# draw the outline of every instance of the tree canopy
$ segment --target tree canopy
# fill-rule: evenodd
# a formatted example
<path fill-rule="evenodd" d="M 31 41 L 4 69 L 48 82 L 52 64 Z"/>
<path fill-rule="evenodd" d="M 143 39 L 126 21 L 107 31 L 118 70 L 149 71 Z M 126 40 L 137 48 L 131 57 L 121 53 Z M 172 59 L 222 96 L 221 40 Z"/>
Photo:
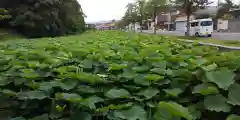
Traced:
<path fill-rule="evenodd" d="M 0 3 L 0 8 L 4 10 L 4 15 L 7 11 L 7 14 L 12 17 L 7 19 L 1 19 L 0 17 L 0 27 L 2 27 L 14 29 L 18 32 L 28 37 L 40 37 L 51 36 L 51 37 L 70 34 L 76 33 L 84 31 L 85 24 L 84 19 L 84 15 L 80 4 L 76 1 L 78 0 L 1 0 Z M 0 15 L 2 15 L 3 13 L 0 9 Z"/>
<path fill-rule="evenodd" d="M 126 10 L 125 14 L 120 22 L 122 22 L 118 25 L 128 25 L 128 24 L 137 22 L 141 24 L 142 24 L 144 20 L 151 19 L 153 18 L 153 13 L 157 14 L 161 12 L 165 12 L 167 8 L 166 1 L 167 0 L 137 0 L 133 3 L 129 3 L 126 7 Z"/>
<path fill-rule="evenodd" d="M 216 17 L 216 18 L 220 18 L 227 19 L 231 16 L 225 15 L 231 8 L 237 8 L 240 6 L 235 5 L 232 0 L 225 0 L 225 2 L 221 2 L 220 5 L 221 6 L 218 11 Z"/>
<path fill-rule="evenodd" d="M 207 6 L 213 3 L 211 0 L 176 0 L 172 1 L 177 9 L 179 9 L 179 10 L 187 15 L 187 29 L 186 36 L 189 36 L 190 28 L 190 15 L 195 12 L 195 11 L 199 9 L 203 9 Z"/>

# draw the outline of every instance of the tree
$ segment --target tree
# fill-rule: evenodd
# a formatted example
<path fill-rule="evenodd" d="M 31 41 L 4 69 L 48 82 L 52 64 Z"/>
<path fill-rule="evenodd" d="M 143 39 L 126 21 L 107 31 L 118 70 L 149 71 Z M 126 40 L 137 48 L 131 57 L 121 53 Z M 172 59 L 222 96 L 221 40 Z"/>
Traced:
<path fill-rule="evenodd" d="M 144 10 L 143 12 L 145 5 L 145 0 L 137 0 L 136 3 L 137 10 L 139 14 L 139 21 L 137 22 L 139 22 L 141 27 L 142 27 L 144 18 Z M 141 31 L 142 33 L 142 28 Z"/>
<path fill-rule="evenodd" d="M 205 14 L 201 14 L 196 16 L 196 19 L 203 19 L 210 18 L 214 18 L 214 16 L 210 14 L 206 13 Z"/>
<path fill-rule="evenodd" d="M 175 7 L 187 15 L 187 30 L 185 34 L 187 36 L 189 36 L 190 28 L 190 17 L 192 13 L 199 9 L 203 9 L 207 7 L 206 6 L 213 3 L 212 1 L 208 0 L 175 0 L 177 1 L 172 1 L 174 2 L 176 6 Z"/>
<path fill-rule="evenodd" d="M 84 16 L 81 6 L 77 1 L 78 0 L 1 0 L 0 3 L 0 8 L 3 8 L 7 10 L 12 17 L 8 20 L 2 21 L 3 20 L 0 21 L 2 24 L 6 24 L 9 28 L 17 30 L 20 33 L 28 37 L 45 37 L 49 36 L 53 37 L 61 35 L 66 35 L 80 32 L 84 31 L 85 27 Z"/>
<path fill-rule="evenodd" d="M 135 31 L 135 23 L 139 21 L 140 21 L 140 19 L 138 11 L 137 5 L 132 3 L 129 3 L 126 7 L 127 9 L 123 18 L 125 23 L 127 24 L 125 25 L 129 25 L 131 22 L 134 26 L 132 27 L 134 27 L 133 31 L 134 29 L 134 33 Z"/>
<path fill-rule="evenodd" d="M 235 7 L 233 2 L 231 1 L 233 0 L 225 0 L 225 2 L 220 3 L 220 8 L 218 10 L 216 17 L 216 19 L 218 19 L 222 17 L 224 17 L 224 16 L 230 9 Z"/>
<path fill-rule="evenodd" d="M 147 0 L 149 1 L 142 0 L 138 0 L 134 3 L 129 3 L 126 8 L 127 8 L 126 12 L 121 21 L 122 23 L 118 25 L 122 25 L 125 24 L 127 25 L 131 23 L 136 24 L 134 23 L 139 22 L 141 26 L 142 25 L 144 20 L 151 18 L 152 18 L 152 22 L 156 23 L 155 22 L 156 15 L 162 12 L 166 12 L 167 10 L 168 5 L 166 4 L 167 2 L 167 0 Z M 156 25 L 154 25 L 154 34 L 156 34 Z"/>
<path fill-rule="evenodd" d="M 166 12 L 168 7 L 167 0 L 149 0 L 146 5 L 145 8 L 146 6 L 145 10 L 147 10 L 146 13 L 148 13 L 152 14 L 152 22 L 155 24 L 153 25 L 154 27 L 153 31 L 155 35 L 156 33 L 156 24 L 155 19 L 158 14 L 162 12 Z"/>
<path fill-rule="evenodd" d="M 6 9 L 0 8 L 0 21 L 5 21 L 11 19 L 11 17 L 12 17 Z M 0 32 L 0 40 L 1 38 L 1 37 L 5 35 L 5 33 Z"/>

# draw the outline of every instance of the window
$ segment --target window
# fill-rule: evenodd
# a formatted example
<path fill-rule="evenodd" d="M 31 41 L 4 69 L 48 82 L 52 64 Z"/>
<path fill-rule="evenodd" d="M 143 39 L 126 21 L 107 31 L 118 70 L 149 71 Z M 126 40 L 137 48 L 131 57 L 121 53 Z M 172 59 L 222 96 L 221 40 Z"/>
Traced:
<path fill-rule="evenodd" d="M 201 21 L 201 26 L 210 26 L 214 23 L 211 21 L 203 21 L 202 23 Z"/>
<path fill-rule="evenodd" d="M 196 25 L 193 23 L 191 23 L 191 27 L 194 27 Z"/>
<path fill-rule="evenodd" d="M 191 27 L 195 27 L 198 26 L 199 23 L 197 22 L 192 22 L 191 25 Z"/>

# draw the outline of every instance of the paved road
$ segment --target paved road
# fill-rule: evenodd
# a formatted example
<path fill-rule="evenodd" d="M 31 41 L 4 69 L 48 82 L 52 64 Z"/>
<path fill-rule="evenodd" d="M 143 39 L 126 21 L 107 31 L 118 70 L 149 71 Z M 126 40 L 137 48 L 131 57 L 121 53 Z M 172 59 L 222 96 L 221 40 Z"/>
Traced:
<path fill-rule="evenodd" d="M 240 42 L 240 33 L 222 33 L 216 32 L 212 34 L 212 38 L 214 38 L 220 40 L 239 40 Z M 172 31 L 162 31 L 158 30 L 157 33 L 158 34 L 172 35 L 177 36 L 184 36 L 184 33 L 180 32 Z M 149 33 L 153 33 L 153 31 L 151 30 L 144 30 L 143 32 Z"/>

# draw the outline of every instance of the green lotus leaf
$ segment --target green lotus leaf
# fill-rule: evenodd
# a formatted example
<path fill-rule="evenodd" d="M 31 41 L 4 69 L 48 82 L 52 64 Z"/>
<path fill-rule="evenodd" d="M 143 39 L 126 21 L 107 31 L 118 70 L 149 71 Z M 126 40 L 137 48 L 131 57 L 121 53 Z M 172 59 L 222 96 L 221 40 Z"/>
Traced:
<path fill-rule="evenodd" d="M 148 74 L 144 76 L 145 80 L 152 81 L 152 82 L 164 80 L 164 76 L 162 76 L 155 74 Z"/>
<path fill-rule="evenodd" d="M 105 100 L 97 96 L 92 96 L 90 97 L 89 97 L 85 99 L 83 99 L 81 103 L 79 104 L 81 104 L 88 107 L 88 108 L 92 109 L 96 109 L 95 103 L 101 102 Z"/>
<path fill-rule="evenodd" d="M 92 120 L 92 118 L 91 114 L 90 114 L 86 112 L 80 112 L 76 111 L 71 115 L 70 120 L 80 120 L 78 119 L 85 120 Z"/>
<path fill-rule="evenodd" d="M 112 89 L 108 91 L 105 95 L 107 97 L 112 99 L 121 98 L 125 98 L 130 96 L 131 95 L 127 90 L 123 89 Z"/>
<path fill-rule="evenodd" d="M 149 88 L 142 90 L 138 93 L 137 94 L 137 95 L 143 96 L 147 99 L 150 99 L 155 96 L 159 93 L 159 90 L 156 88 Z"/>
<path fill-rule="evenodd" d="M 172 89 L 164 89 L 164 90 L 167 94 L 168 95 L 173 97 L 177 97 L 183 92 L 184 92 L 182 89 L 178 88 L 174 88 Z"/>
<path fill-rule="evenodd" d="M 218 87 L 223 89 L 226 90 L 230 87 L 229 86 L 233 84 L 234 83 L 234 79 L 235 75 L 232 71 L 225 69 L 222 70 L 209 72 L 206 72 L 206 79 L 209 81 L 214 83 L 218 85 Z"/>
<path fill-rule="evenodd" d="M 170 113 L 172 115 L 181 117 L 187 120 L 193 120 L 193 117 L 189 111 L 188 108 L 186 108 L 179 104 L 174 102 L 167 102 L 163 101 L 159 103 L 158 108 L 159 109 L 163 109 Z"/>
<path fill-rule="evenodd" d="M 120 110 L 129 108 L 133 106 L 133 103 L 125 103 L 127 104 L 123 104 L 115 105 L 111 104 L 105 107 L 100 108 L 96 109 L 96 111 L 101 112 L 107 112 L 111 110 Z"/>
<path fill-rule="evenodd" d="M 29 91 L 27 92 L 20 92 L 16 94 L 18 95 L 16 95 L 19 99 L 24 100 L 26 100 L 31 99 L 29 100 L 33 99 L 37 99 L 40 100 L 50 97 L 43 91 Z"/>
<path fill-rule="evenodd" d="M 42 114 L 44 115 L 34 117 L 28 120 L 50 120 L 48 114 Z"/>
<path fill-rule="evenodd" d="M 219 92 L 218 88 L 211 84 L 205 83 L 201 84 L 200 84 L 196 86 L 195 86 L 192 92 L 192 93 L 197 94 L 195 93 L 201 94 L 205 96 L 207 95 L 218 94 Z"/>
<path fill-rule="evenodd" d="M 205 71 L 212 71 L 216 69 L 217 69 L 218 65 L 214 63 L 212 64 L 207 66 L 203 66 L 202 69 Z"/>
<path fill-rule="evenodd" d="M 147 76 L 143 74 L 139 74 L 135 76 L 134 81 L 135 83 L 141 85 L 148 86 L 152 83 L 144 78 L 146 77 L 144 76 Z"/>
<path fill-rule="evenodd" d="M 228 116 L 226 120 L 240 120 L 240 116 L 238 115 L 236 115 L 232 114 Z"/>
<path fill-rule="evenodd" d="M 228 103 L 232 104 L 233 105 L 240 105 L 240 95 L 239 97 L 240 85 L 238 84 L 234 84 L 230 86 L 228 92 Z"/>
<path fill-rule="evenodd" d="M 165 69 L 159 68 L 154 68 L 150 70 L 152 72 L 157 74 L 164 75 L 166 71 Z"/>
<path fill-rule="evenodd" d="M 9 119 L 11 120 L 27 120 L 25 118 L 21 117 L 16 117 L 14 118 Z"/>
<path fill-rule="evenodd" d="M 76 80 L 64 80 L 60 82 L 60 87 L 65 90 L 70 90 L 74 88 L 78 85 L 78 81 Z"/>
<path fill-rule="evenodd" d="M 204 99 L 204 104 L 205 108 L 211 111 L 222 112 L 229 112 L 231 108 L 230 105 L 227 104 L 227 99 L 221 95 L 211 95 L 213 96 L 209 96 Z"/>
<path fill-rule="evenodd" d="M 147 120 L 147 112 L 140 106 L 137 105 L 133 106 L 129 109 L 127 110 L 115 111 L 114 114 L 115 117 L 118 118 L 129 120 Z"/>
<path fill-rule="evenodd" d="M 98 92 L 98 89 L 92 87 L 87 85 L 78 85 L 77 88 L 77 92 L 84 93 L 94 93 Z"/>
<path fill-rule="evenodd" d="M 135 72 L 145 72 L 149 70 L 149 67 L 147 66 L 136 66 L 138 67 L 134 67 L 131 69 Z"/>
<path fill-rule="evenodd" d="M 114 70 L 115 71 L 123 69 L 123 68 L 127 68 L 127 64 L 110 64 L 109 69 L 110 70 Z"/>
<path fill-rule="evenodd" d="M 82 101 L 82 97 L 79 95 L 75 93 L 56 93 L 55 96 L 57 99 L 61 99 L 66 100 L 72 102 L 78 102 Z"/>

